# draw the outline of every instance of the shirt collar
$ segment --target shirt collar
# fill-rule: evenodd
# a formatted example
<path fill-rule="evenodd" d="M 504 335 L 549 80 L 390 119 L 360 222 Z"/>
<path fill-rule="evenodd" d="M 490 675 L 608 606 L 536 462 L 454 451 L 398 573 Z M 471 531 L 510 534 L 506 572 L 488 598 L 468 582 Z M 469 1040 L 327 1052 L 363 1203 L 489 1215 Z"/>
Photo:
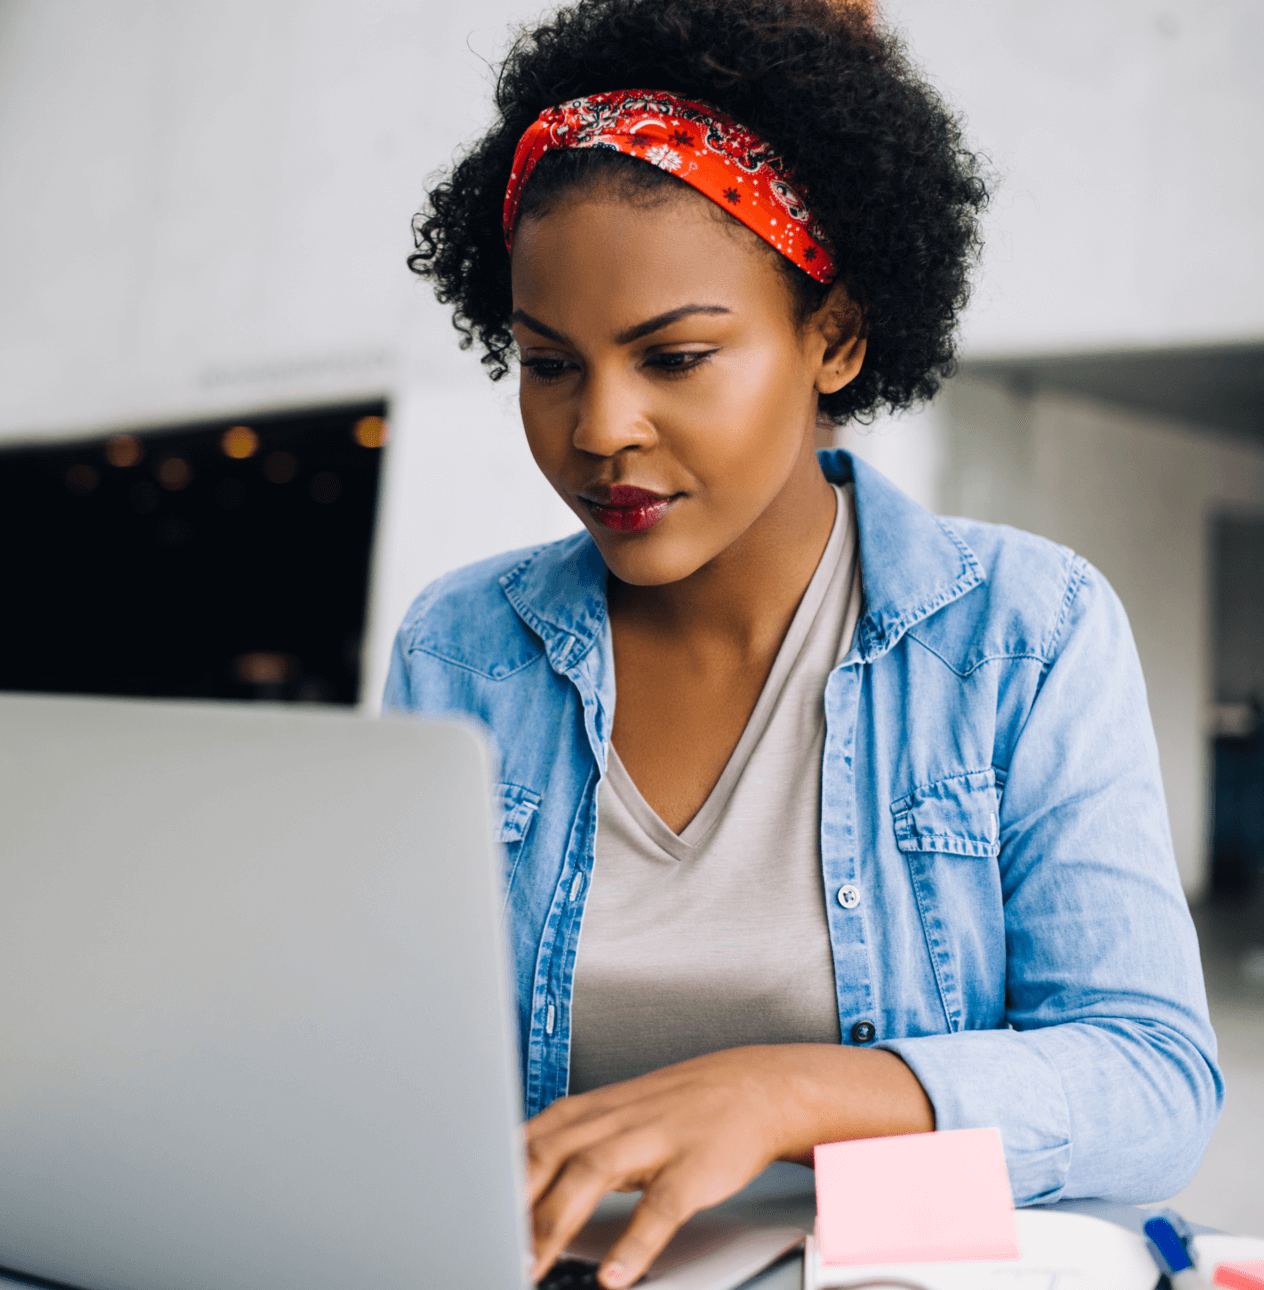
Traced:
<path fill-rule="evenodd" d="M 536 549 L 499 580 L 508 600 L 525 624 L 541 638 L 553 669 L 565 673 L 576 666 L 600 636 L 607 622 L 606 566 L 597 546 L 585 529 L 565 539 Z"/>
<path fill-rule="evenodd" d="M 890 650 L 911 627 L 985 581 L 985 574 L 973 552 L 952 526 L 912 501 L 882 474 L 846 451 L 836 450 L 819 453 L 825 476 L 836 484 L 854 480 L 860 562 L 866 609 L 857 627 L 853 650 L 866 662 Z"/>
<path fill-rule="evenodd" d="M 841 449 L 819 453 L 824 475 L 836 485 L 854 481 L 865 611 L 857 627 L 853 652 L 866 662 L 890 650 L 908 629 L 983 582 L 986 576 L 971 549 L 948 523 L 921 508 L 876 470 Z M 614 684 L 601 659 L 590 657 L 594 645 L 607 633 L 606 568 L 598 548 L 585 530 L 564 540 L 537 549 L 499 580 L 508 600 L 525 624 L 541 638 L 553 670 L 576 679 L 582 670 L 597 693 Z"/>

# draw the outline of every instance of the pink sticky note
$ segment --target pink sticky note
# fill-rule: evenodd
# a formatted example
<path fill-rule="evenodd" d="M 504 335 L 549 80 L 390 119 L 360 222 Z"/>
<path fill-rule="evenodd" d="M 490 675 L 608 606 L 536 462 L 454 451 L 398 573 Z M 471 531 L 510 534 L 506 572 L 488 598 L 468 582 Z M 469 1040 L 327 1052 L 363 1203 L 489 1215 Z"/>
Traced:
<path fill-rule="evenodd" d="M 1264 1290 L 1264 1259 L 1257 1260 L 1234 1261 L 1221 1263 L 1216 1267 L 1213 1284 L 1216 1286 L 1229 1287 L 1233 1290 Z"/>
<path fill-rule="evenodd" d="M 815 1149 L 818 1243 L 824 1265 L 1017 1259 L 1020 1254 L 1013 1214 L 1012 1197 L 998 1129 L 986 1128 L 894 1136 L 818 1145 Z"/>

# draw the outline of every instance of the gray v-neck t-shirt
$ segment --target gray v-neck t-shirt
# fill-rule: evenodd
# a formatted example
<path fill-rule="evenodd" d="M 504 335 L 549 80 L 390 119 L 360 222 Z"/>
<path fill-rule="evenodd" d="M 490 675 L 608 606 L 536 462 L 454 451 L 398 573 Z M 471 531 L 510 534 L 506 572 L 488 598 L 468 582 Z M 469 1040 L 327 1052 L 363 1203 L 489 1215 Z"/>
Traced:
<path fill-rule="evenodd" d="M 820 798 L 825 732 L 824 693 L 828 675 L 848 652 L 862 603 L 852 488 L 839 488 L 835 521 L 825 551 L 796 611 L 752 714 L 721 776 L 698 813 L 677 836 L 644 800 L 613 748 L 599 794 L 594 869 L 584 914 L 574 979 L 569 1092 L 577 1093 L 622 1080 L 704 1053 L 749 1044 L 841 1041 L 821 863 Z"/>

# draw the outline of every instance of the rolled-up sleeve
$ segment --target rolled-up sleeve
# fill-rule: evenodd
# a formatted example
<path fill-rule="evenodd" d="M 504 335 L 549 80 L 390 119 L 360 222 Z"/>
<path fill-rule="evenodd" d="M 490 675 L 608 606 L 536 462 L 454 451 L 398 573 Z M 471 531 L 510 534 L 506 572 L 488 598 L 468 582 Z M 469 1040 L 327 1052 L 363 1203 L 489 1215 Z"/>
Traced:
<path fill-rule="evenodd" d="M 999 834 L 1006 951 L 1006 1028 L 887 1040 L 881 1046 L 897 1053 L 916 1074 L 933 1102 L 938 1128 L 1000 1127 L 1016 1204 L 1028 1204 L 1083 1196 L 1144 1203 L 1178 1192 L 1196 1172 L 1218 1118 L 1223 1098 L 1195 933 L 1174 863 L 1156 748 L 1137 654 L 1123 607 L 1101 574 L 1078 561 L 1039 690 L 1006 754 Z"/>

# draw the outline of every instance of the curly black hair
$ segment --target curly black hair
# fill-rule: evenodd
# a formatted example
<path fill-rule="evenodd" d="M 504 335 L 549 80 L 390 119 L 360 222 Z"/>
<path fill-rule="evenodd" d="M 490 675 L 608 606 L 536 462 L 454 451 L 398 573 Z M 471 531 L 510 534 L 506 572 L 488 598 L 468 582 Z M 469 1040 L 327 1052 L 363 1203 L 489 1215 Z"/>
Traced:
<path fill-rule="evenodd" d="M 861 310 L 868 346 L 862 372 L 839 392 L 822 396 L 819 408 L 836 422 L 871 419 L 883 406 L 896 410 L 932 397 L 953 369 L 957 317 L 968 297 L 969 275 L 979 247 L 978 214 L 988 197 L 979 161 L 964 145 L 959 122 L 909 63 L 896 37 L 878 28 L 863 5 L 842 0 L 580 0 L 520 35 L 501 68 L 495 94 L 498 117 L 492 128 L 429 193 L 427 205 L 414 220 L 415 249 L 409 268 L 433 283 L 439 301 L 452 306 L 464 349 L 478 341 L 493 380 L 509 372 L 511 295 L 509 264 L 501 226 L 503 201 L 517 142 L 542 110 L 587 94 L 624 89 L 664 90 L 711 103 L 767 140 L 785 161 L 828 238 L 850 299 Z M 661 182 L 681 183 L 638 159 L 588 153 L 537 167 L 526 187 L 522 209 L 527 212 L 549 193 L 617 166 L 621 181 L 647 192 Z M 825 296 L 821 287 L 788 260 L 783 262 L 802 314 L 817 308 Z"/>

